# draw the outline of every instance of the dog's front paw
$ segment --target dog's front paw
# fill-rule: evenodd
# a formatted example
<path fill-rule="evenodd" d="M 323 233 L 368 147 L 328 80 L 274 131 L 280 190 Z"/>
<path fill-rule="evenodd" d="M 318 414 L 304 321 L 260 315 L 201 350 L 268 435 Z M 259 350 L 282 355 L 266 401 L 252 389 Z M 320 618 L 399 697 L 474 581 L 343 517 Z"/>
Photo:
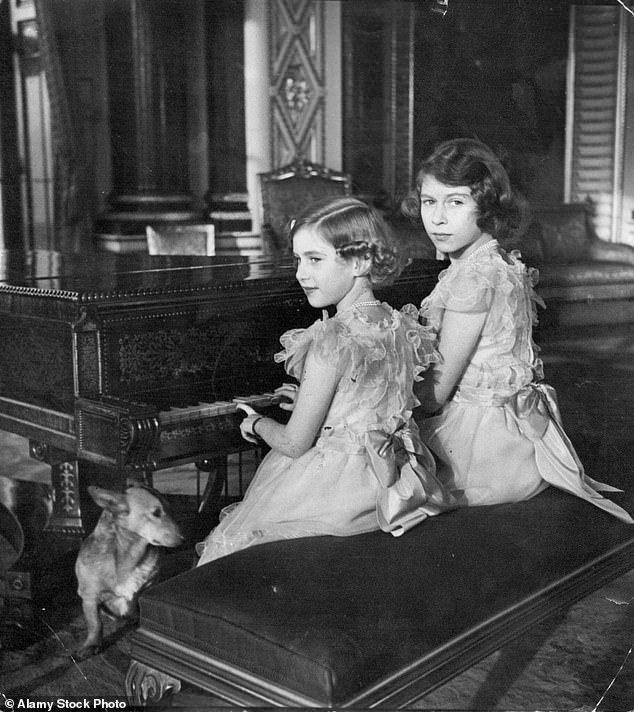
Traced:
<path fill-rule="evenodd" d="M 108 615 L 112 619 L 126 619 L 138 614 L 138 605 L 136 595 L 122 595 L 118 593 L 115 595 L 111 595 L 103 598 L 101 605 L 101 610 Z"/>

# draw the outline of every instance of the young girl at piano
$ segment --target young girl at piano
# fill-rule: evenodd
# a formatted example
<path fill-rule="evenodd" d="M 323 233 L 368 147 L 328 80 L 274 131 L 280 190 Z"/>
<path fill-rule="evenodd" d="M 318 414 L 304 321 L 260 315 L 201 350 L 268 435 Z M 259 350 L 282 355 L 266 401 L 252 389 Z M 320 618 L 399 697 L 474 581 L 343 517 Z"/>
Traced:
<path fill-rule="evenodd" d="M 283 350 L 274 357 L 300 385 L 282 385 L 275 393 L 289 398 L 290 419 L 285 425 L 243 406 L 247 415 L 241 425 L 242 436 L 251 441 L 261 439 L 271 447 L 240 503 L 225 509 L 218 525 L 198 548 L 201 564 L 255 544 L 282 539 L 321 535 L 349 536 L 380 529 L 398 536 L 425 518 L 454 506 L 435 476 L 435 462 L 422 444 L 411 415 L 418 403 L 411 386 L 434 357 L 427 330 L 418 323 L 418 312 L 411 304 L 400 312 L 374 297 L 373 287 L 387 284 L 397 276 L 403 265 L 387 223 L 364 202 L 348 196 L 315 203 L 293 220 L 290 232 L 296 266 L 296 277 L 312 307 L 323 310 L 322 318 L 309 327 L 289 330 L 280 337 Z M 325 307 L 335 307 L 334 316 L 329 317 Z"/>
<path fill-rule="evenodd" d="M 601 496 L 598 491 L 619 492 L 587 476 L 571 443 L 563 429 L 553 388 L 542 382 L 543 370 L 532 335 L 539 300 L 534 290 L 538 273 L 525 267 L 518 252 L 506 253 L 497 242 L 509 235 L 520 215 L 507 173 L 494 153 L 486 146 L 472 139 L 455 139 L 442 144 L 424 162 L 418 174 L 416 190 L 403 202 L 403 211 L 410 216 L 420 215 L 426 232 L 438 251 L 450 259 L 449 267 L 441 273 L 436 288 L 421 302 L 422 321 L 436 333 L 440 358 L 414 387 L 426 417 L 418 420 L 422 437 L 439 460 L 438 476 L 463 507 L 526 500 L 551 485 L 576 495 L 631 524 L 633 518 L 615 503 Z"/>

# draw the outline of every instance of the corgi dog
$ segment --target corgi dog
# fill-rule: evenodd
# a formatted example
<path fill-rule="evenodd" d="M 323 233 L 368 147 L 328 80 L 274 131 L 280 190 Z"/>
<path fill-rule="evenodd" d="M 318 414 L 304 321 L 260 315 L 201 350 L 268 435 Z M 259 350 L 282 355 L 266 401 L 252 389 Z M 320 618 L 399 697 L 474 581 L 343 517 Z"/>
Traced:
<path fill-rule="evenodd" d="M 136 484 L 121 492 L 112 491 L 92 486 L 88 488 L 90 496 L 103 510 L 96 527 L 82 543 L 75 565 L 75 571 L 78 583 L 78 594 L 82 601 L 82 608 L 87 627 L 87 636 L 76 654 L 81 658 L 96 654 L 102 647 L 103 626 L 100 614 L 102 608 L 116 617 L 128 617 L 136 614 L 138 594 L 155 580 L 159 571 L 159 547 L 178 547 L 184 540 L 178 526 L 168 513 L 167 503 L 158 491 Z"/>

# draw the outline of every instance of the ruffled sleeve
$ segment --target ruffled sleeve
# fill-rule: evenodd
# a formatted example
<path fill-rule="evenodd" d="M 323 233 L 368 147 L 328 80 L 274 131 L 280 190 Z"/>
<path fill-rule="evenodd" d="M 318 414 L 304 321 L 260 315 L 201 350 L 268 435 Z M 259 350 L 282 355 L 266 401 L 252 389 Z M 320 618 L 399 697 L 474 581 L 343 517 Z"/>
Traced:
<path fill-rule="evenodd" d="M 467 313 L 476 313 L 489 311 L 493 299 L 497 281 L 497 267 L 491 263 L 474 262 L 466 260 L 462 262 L 456 262 L 440 274 L 438 283 L 431 296 L 422 302 L 424 308 L 429 301 L 436 307 L 452 311 Z"/>
<path fill-rule="evenodd" d="M 285 371 L 297 380 L 301 380 L 308 354 L 320 363 L 336 367 L 340 374 L 344 372 L 351 361 L 362 357 L 372 360 L 376 355 L 373 340 L 364 338 L 362 334 L 353 334 L 348 325 L 335 318 L 327 318 L 315 322 L 312 326 L 305 329 L 291 329 L 279 337 L 283 350 L 274 355 L 276 363 L 284 362 Z"/>
<path fill-rule="evenodd" d="M 414 381 L 422 380 L 422 374 L 431 364 L 440 360 L 440 356 L 437 350 L 437 339 L 435 331 L 427 325 L 421 324 L 420 320 L 421 312 L 411 303 L 402 307 L 400 313 L 405 331 L 405 337 L 412 350 Z"/>
<path fill-rule="evenodd" d="M 275 362 L 280 363 L 284 363 L 284 367 L 287 373 L 298 380 L 300 380 L 303 372 L 306 358 L 314 340 L 316 332 L 318 332 L 323 322 L 319 320 L 310 327 L 306 328 L 297 328 L 286 331 L 281 335 L 280 340 L 283 349 L 274 355 Z"/>

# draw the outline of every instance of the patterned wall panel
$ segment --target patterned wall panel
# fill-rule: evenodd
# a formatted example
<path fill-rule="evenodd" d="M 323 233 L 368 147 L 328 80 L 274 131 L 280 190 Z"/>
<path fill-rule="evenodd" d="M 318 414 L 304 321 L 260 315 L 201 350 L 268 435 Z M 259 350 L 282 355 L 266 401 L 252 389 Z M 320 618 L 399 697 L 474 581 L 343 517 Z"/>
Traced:
<path fill-rule="evenodd" d="M 274 0 L 271 4 L 270 22 L 271 130 L 271 158 L 273 168 L 290 162 L 298 155 L 314 162 L 324 163 L 324 122 L 325 100 L 324 71 L 324 4 L 318 0 Z"/>

